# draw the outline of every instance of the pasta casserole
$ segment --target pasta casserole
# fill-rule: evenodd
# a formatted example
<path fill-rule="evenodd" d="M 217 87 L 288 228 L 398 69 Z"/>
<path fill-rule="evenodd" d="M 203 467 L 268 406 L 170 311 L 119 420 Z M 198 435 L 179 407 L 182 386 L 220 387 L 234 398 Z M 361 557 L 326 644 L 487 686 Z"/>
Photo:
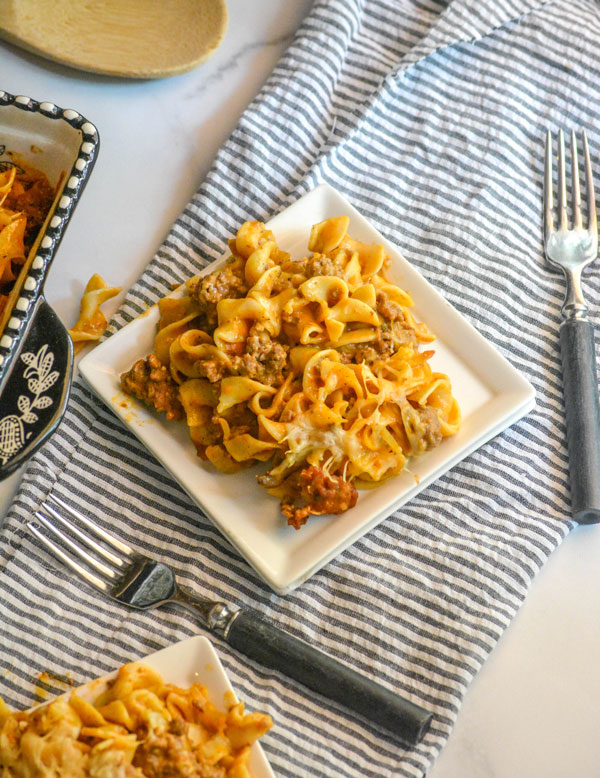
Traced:
<path fill-rule="evenodd" d="M 54 191 L 44 173 L 23 163 L 18 164 L 11 162 L 1 161 L 0 166 L 0 323 L 8 301 L 10 293 L 38 233 L 53 202 Z"/>
<path fill-rule="evenodd" d="M 123 390 L 166 414 L 168 419 L 185 419 L 198 455 L 225 473 L 234 473 L 258 462 L 268 462 L 268 470 L 257 477 L 259 483 L 281 501 L 281 510 L 291 526 L 299 529 L 311 514 L 339 514 L 355 506 L 358 488 L 370 488 L 403 471 L 411 457 L 419 456 L 459 430 L 460 412 L 447 375 L 432 371 L 429 361 L 434 352 L 424 347 L 435 339 L 425 324 L 414 319 L 410 294 L 390 281 L 385 273 L 389 262 L 383 245 L 362 244 L 348 235 L 349 219 L 343 216 L 328 219 L 311 227 L 307 256 L 296 260 L 278 247 L 273 233 L 258 221 L 245 222 L 230 243 L 231 257 L 222 269 L 186 281 L 183 295 L 166 297 L 159 302 L 160 318 L 153 351 L 120 377 Z"/>
<path fill-rule="evenodd" d="M 164 683 L 159 674 L 141 663 L 130 663 L 121 667 L 115 679 L 93 703 L 74 693 L 69 697 L 64 696 L 45 706 L 21 713 L 9 713 L 0 701 L 0 778 L 175 778 L 251 778 L 249 767 L 250 746 L 273 725 L 271 718 L 263 713 L 245 713 L 243 703 L 232 704 L 227 712 L 221 712 L 208 700 L 206 689 L 198 682 L 186 690 Z"/>

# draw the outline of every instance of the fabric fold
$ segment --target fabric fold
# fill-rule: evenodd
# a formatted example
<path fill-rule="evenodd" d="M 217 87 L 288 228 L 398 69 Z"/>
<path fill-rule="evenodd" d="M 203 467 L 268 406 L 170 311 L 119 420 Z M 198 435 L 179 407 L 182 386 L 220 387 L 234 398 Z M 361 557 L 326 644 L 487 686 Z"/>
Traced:
<path fill-rule="evenodd" d="M 517 22 L 527 14 L 545 5 L 550 0 L 509 0 L 493 4 L 472 2 L 472 0 L 453 0 L 442 12 L 426 37 L 411 50 L 401 65 L 401 69 L 415 62 L 436 50 L 448 45 L 464 42 L 473 42 L 489 34 L 510 22 Z"/>

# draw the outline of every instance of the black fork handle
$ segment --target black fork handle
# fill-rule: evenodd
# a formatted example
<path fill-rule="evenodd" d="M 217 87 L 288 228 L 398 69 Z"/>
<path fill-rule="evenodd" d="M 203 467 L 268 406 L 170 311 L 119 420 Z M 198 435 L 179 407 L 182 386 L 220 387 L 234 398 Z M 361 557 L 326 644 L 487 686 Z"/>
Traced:
<path fill-rule="evenodd" d="M 407 745 L 414 746 L 422 739 L 432 721 L 432 714 L 346 666 L 315 648 L 283 631 L 264 619 L 259 613 L 249 608 L 238 612 L 226 631 L 226 640 L 233 647 L 264 666 L 278 670 L 315 692 L 339 703 L 360 714 L 373 723 L 385 728 L 396 735 L 398 739 Z"/>
<path fill-rule="evenodd" d="M 598 394 L 598 381 L 595 354 L 594 327 L 589 320 L 582 318 L 570 318 L 563 322 L 560 329 L 560 341 L 563 370 L 563 384 L 568 446 L 572 512 L 573 519 L 581 524 L 600 523 L 600 408 Z"/>

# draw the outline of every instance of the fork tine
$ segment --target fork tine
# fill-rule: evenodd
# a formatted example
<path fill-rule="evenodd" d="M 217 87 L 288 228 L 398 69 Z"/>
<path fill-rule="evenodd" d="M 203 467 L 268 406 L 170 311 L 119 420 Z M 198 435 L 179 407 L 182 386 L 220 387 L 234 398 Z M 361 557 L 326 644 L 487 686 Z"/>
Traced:
<path fill-rule="evenodd" d="M 587 184 L 588 206 L 588 229 L 593 231 L 595 237 L 597 237 L 598 232 L 595 195 L 589 150 L 588 145 L 587 136 L 584 129 L 583 134 L 584 158 Z"/>
<path fill-rule="evenodd" d="M 565 161 L 565 152 L 564 135 L 562 129 L 558 132 L 558 213 L 561 230 L 568 230 L 567 205 L 566 184 Z"/>
<path fill-rule="evenodd" d="M 127 556 L 135 556 L 134 550 L 126 544 L 104 530 L 78 511 L 70 506 L 61 499 L 54 495 L 50 495 L 50 499 L 56 503 L 66 511 L 71 516 L 77 519 L 83 524 L 95 535 Z"/>
<path fill-rule="evenodd" d="M 92 573 L 68 555 L 44 534 L 30 521 L 27 526 L 31 533 L 59 559 L 76 573 L 85 579 L 88 583 L 107 594 L 109 588 L 107 583 Z"/>
<path fill-rule="evenodd" d="M 96 569 L 100 573 L 106 577 L 113 579 L 116 577 L 115 571 L 91 555 L 82 547 L 73 541 L 70 537 L 57 527 L 42 513 L 39 510 L 35 515 L 38 520 L 52 533 L 62 541 L 71 551 L 88 564 Z M 64 523 L 69 526 L 68 522 Z"/>
<path fill-rule="evenodd" d="M 45 503 L 42 508 L 49 513 L 51 517 L 58 521 L 69 530 L 70 533 L 76 537 L 86 545 L 112 564 L 119 568 L 121 568 L 127 564 L 125 561 L 113 553 L 84 533 L 74 524 L 55 510 L 51 505 Z"/>
<path fill-rule="evenodd" d="M 576 133 L 571 129 L 571 154 L 572 176 L 572 214 L 573 228 L 577 229 L 582 227 L 581 209 L 580 208 L 581 201 L 580 192 L 579 168 Z"/>
<path fill-rule="evenodd" d="M 546 136 L 545 160 L 544 179 L 544 226 L 545 240 L 547 241 L 550 235 L 554 231 L 553 212 L 553 195 L 552 172 L 552 138 L 551 131 L 548 130 Z"/>

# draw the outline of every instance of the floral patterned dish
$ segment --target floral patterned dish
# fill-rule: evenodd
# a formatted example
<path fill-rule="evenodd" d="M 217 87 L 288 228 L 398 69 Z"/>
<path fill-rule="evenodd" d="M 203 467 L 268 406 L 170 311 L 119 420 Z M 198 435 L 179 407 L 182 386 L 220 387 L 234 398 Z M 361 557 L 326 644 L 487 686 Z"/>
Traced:
<path fill-rule="evenodd" d="M 12 473 L 48 439 L 62 418 L 68 397 L 73 363 L 73 349 L 68 333 L 43 296 L 44 283 L 56 251 L 94 165 L 99 146 L 97 128 L 73 109 L 64 110 L 49 102 L 38 102 L 28 97 L 12 95 L 0 90 L 0 168 L 14 164 L 14 155 L 45 173 L 56 192 L 54 201 L 9 299 L 0 340 L 0 481 Z"/>

